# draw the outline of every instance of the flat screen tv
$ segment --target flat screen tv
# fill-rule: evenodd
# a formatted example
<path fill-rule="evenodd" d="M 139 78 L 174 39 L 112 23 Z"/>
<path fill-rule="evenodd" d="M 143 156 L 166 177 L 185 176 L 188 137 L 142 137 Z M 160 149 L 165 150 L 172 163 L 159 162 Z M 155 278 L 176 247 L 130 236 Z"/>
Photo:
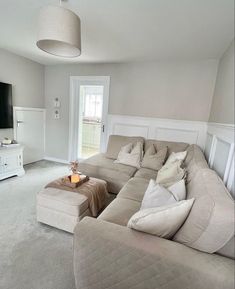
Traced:
<path fill-rule="evenodd" d="M 0 82 L 0 129 L 7 128 L 13 128 L 13 114 L 12 95 L 12 85 L 10 84 Z"/>

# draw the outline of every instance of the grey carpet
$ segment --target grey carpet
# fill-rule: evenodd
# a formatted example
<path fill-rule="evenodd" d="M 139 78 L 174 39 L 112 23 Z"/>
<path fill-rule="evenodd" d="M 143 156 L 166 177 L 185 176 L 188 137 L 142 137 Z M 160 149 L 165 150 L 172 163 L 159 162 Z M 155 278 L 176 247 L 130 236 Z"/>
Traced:
<path fill-rule="evenodd" d="M 68 173 L 68 166 L 45 161 L 41 161 L 25 167 L 27 173 L 22 177 L 16 177 L 0 181 L 0 289 L 75 289 L 73 270 L 73 264 L 72 252 L 73 240 L 72 235 L 63 231 L 36 222 L 35 196 L 37 192 L 42 189 L 45 184 L 58 177 Z"/>

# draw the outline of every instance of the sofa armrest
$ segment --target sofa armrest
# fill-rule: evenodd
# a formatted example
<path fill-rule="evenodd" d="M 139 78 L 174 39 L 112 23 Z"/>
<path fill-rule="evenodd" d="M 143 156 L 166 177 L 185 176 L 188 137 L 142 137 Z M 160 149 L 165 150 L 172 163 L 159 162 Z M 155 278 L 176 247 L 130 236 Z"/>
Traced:
<path fill-rule="evenodd" d="M 74 233 L 74 271 L 77 289 L 154 289 L 162 288 L 167 289 L 209 289 L 207 288 L 219 289 L 223 288 L 230 289 L 234 289 L 234 265 L 233 260 L 213 254 L 204 253 L 187 247 L 178 243 L 135 231 L 126 227 L 95 219 L 86 217 L 76 226 Z"/>

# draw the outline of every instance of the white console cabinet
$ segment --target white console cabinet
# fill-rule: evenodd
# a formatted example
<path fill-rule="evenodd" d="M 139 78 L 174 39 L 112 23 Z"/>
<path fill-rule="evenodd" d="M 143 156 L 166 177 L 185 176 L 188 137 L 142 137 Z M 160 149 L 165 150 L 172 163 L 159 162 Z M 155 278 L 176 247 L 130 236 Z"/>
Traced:
<path fill-rule="evenodd" d="M 13 176 L 20 176 L 24 175 L 25 172 L 23 168 L 23 146 L 2 147 L 0 145 L 0 180 Z"/>

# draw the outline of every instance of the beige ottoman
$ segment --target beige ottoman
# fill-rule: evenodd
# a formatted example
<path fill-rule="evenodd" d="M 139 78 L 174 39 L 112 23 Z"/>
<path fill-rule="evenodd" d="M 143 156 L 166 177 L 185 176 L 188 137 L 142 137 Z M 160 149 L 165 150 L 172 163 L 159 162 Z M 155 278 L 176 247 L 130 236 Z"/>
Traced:
<path fill-rule="evenodd" d="M 85 216 L 91 216 L 90 211 L 88 207 L 88 201 L 87 197 L 81 194 L 63 190 L 52 188 L 47 188 L 40 191 L 37 195 L 37 221 L 41 222 L 54 227 L 73 233 L 75 227 L 78 222 Z"/>

